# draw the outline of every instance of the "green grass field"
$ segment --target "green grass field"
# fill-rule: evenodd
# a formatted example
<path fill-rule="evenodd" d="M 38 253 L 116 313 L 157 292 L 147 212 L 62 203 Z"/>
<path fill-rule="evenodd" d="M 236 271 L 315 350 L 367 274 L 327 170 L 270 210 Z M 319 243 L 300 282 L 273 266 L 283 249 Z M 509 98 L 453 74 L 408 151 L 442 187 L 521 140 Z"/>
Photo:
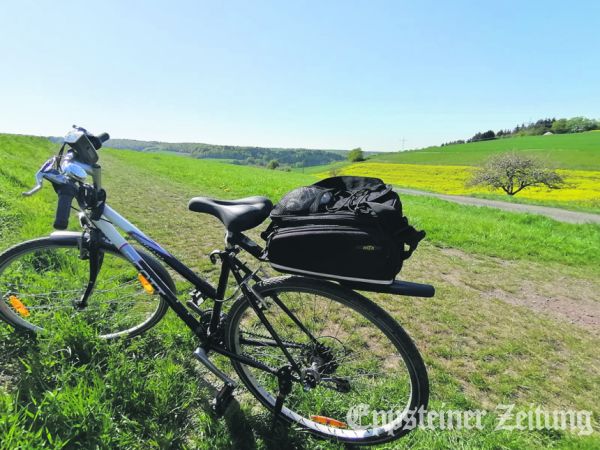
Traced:
<path fill-rule="evenodd" d="M 430 240 L 442 246 L 458 247 L 467 251 L 510 259 L 520 259 L 592 267 L 600 265 L 600 227 L 592 225 L 576 225 L 561 223 L 535 215 L 516 215 L 488 208 L 484 209 L 484 215 L 480 209 L 414 196 L 403 196 L 407 212 L 419 226 L 428 231 Z M 253 195 L 264 195 L 276 201 L 285 193 L 297 186 L 314 182 L 314 178 L 304 174 L 279 172 L 255 168 L 227 165 L 209 161 L 192 164 L 189 160 L 176 160 L 164 155 L 145 156 L 141 161 L 139 153 L 110 150 L 109 155 L 128 166 L 152 165 L 154 176 L 166 182 L 170 182 L 190 191 L 190 197 L 197 192 L 227 198 Z M 467 226 L 456 227 L 466 217 Z M 487 242 L 490 235 L 496 236 L 493 242 Z"/>
<path fill-rule="evenodd" d="M 545 218 L 456 205 L 438 200 L 403 196 L 405 214 L 429 236 L 403 268 L 402 278 L 435 284 L 438 294 L 431 300 L 368 294 L 406 328 L 424 356 L 431 378 L 432 409 L 487 408 L 485 430 L 420 430 L 384 448 L 567 448 L 596 448 L 600 446 L 599 421 L 600 369 L 597 350 L 600 343 L 600 330 L 585 314 L 598 310 L 600 283 L 600 226 L 562 224 Z M 78 321 L 60 323 L 61 333 L 34 340 L 13 333 L 9 327 L 0 323 L 0 448 L 317 448 L 330 449 L 342 447 L 297 432 L 271 433 L 269 416 L 244 392 L 223 421 L 210 415 L 208 403 L 214 394 L 215 381 L 190 358 L 197 342 L 172 314 L 145 336 L 126 342 L 107 343 L 95 339 L 90 329 Z M 217 273 L 206 257 L 211 250 L 222 245 L 222 228 L 216 219 L 187 211 L 187 200 L 194 195 L 211 195 L 229 198 L 261 194 L 276 200 L 293 187 L 314 182 L 314 175 L 275 171 L 162 155 L 103 149 L 101 156 L 109 203 L 195 269 L 204 271 L 214 283 Z M 58 147 L 43 139 L 0 134 L 0 248 L 50 232 L 56 196 L 48 186 L 36 197 L 25 199 L 19 193 L 32 185 L 34 171 Z M 497 415 L 495 404 L 515 404 L 518 410 L 540 405 L 543 409 L 582 409 L 594 412 L 595 433 L 589 437 L 561 431 L 496 431 Z M 179 293 L 185 298 L 188 286 L 178 282 Z"/>
<path fill-rule="evenodd" d="M 479 165 L 492 154 L 508 152 L 515 150 L 536 156 L 545 161 L 552 167 L 568 169 L 595 170 L 600 170 L 600 132 L 596 131 L 582 133 L 545 136 L 530 136 L 500 139 L 440 147 L 436 146 L 418 150 L 380 154 L 372 157 L 373 161 L 413 164 L 458 165 Z"/>

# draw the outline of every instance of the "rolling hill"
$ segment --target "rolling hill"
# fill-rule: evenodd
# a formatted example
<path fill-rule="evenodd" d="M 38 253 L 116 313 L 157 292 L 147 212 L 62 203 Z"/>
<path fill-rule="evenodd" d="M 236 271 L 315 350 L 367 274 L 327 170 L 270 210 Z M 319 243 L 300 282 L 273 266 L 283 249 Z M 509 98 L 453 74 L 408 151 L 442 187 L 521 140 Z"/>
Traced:
<path fill-rule="evenodd" d="M 108 147 L 148 152 L 173 152 L 186 154 L 198 159 L 224 159 L 236 164 L 265 166 L 272 160 L 277 160 L 279 164 L 294 167 L 304 167 L 320 165 L 345 160 L 347 150 L 334 150 L 291 148 L 272 148 L 248 146 L 219 145 L 200 143 L 174 143 L 154 141 L 143 141 L 128 139 L 112 139 L 107 142 Z"/>
<path fill-rule="evenodd" d="M 543 205 L 596 213 L 600 212 L 600 130 L 580 133 L 540 136 L 513 137 L 467 143 L 428 147 L 423 149 L 373 155 L 364 162 L 357 163 L 337 162 L 324 166 L 317 166 L 304 171 L 322 177 L 334 174 L 377 177 L 397 186 L 439 193 L 477 196 L 496 200 Z M 531 187 L 510 198 L 499 189 L 493 190 L 479 186 L 475 187 L 468 185 L 475 166 L 479 166 L 492 155 L 512 151 L 520 152 L 537 157 L 549 167 L 556 168 L 566 181 L 561 189 L 551 190 L 544 187 Z"/>
<path fill-rule="evenodd" d="M 583 133 L 542 136 L 530 136 L 516 137 L 442 146 L 434 146 L 417 150 L 389 153 L 381 153 L 370 158 L 374 162 L 382 162 L 412 164 L 422 164 L 472 166 L 480 164 L 492 154 L 513 151 L 520 151 L 539 157 L 548 162 L 549 165 L 557 168 L 587 170 L 600 170 L 600 131 L 591 131 Z"/>

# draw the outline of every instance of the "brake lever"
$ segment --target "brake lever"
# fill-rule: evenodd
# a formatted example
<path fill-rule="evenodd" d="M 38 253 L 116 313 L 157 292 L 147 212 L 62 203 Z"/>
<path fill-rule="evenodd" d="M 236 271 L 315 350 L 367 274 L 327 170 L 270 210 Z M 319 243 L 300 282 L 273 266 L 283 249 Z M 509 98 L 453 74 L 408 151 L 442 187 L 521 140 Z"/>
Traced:
<path fill-rule="evenodd" d="M 41 170 L 36 173 L 35 177 L 36 181 L 36 185 L 30 190 L 25 192 L 22 192 L 22 195 L 28 197 L 33 195 L 43 188 L 43 179 L 44 179 L 42 170 Z"/>
<path fill-rule="evenodd" d="M 43 182 L 47 169 L 53 165 L 56 160 L 56 155 L 45 162 L 43 166 L 38 170 L 35 176 L 36 184 L 31 190 L 22 193 L 22 195 L 28 197 L 33 195 L 43 188 Z"/>

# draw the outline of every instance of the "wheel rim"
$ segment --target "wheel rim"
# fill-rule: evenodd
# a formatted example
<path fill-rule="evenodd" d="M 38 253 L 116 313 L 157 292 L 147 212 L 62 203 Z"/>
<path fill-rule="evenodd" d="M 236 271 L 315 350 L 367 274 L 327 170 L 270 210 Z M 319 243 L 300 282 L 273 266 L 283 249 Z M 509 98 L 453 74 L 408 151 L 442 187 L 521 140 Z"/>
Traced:
<path fill-rule="evenodd" d="M 137 270 L 120 255 L 110 252 L 105 252 L 102 266 L 94 290 L 88 300 L 88 306 L 81 310 L 75 308 L 74 302 L 80 299 L 87 285 L 89 277 L 89 261 L 79 259 L 79 248 L 75 246 L 47 245 L 24 250 L 5 261 L 0 268 L 0 313 L 12 324 L 36 332 L 50 332 L 63 317 L 69 320 L 81 320 L 94 329 L 100 337 L 108 339 L 131 334 L 152 320 L 160 305 L 160 297 L 155 294 L 148 294 L 138 280 Z"/>
<path fill-rule="evenodd" d="M 334 295 L 306 289 L 287 288 L 261 293 L 271 306 L 264 312 L 296 360 L 302 360 L 301 354 L 304 350 L 292 347 L 309 341 L 289 319 L 282 320 L 283 313 L 269 298 L 275 293 L 309 329 L 315 337 L 335 354 L 335 362 L 318 365 L 321 382 L 307 392 L 299 383 L 295 383 L 292 392 L 286 400 L 282 413 L 287 419 L 320 434 L 343 440 L 375 440 L 384 435 L 397 436 L 401 430 L 407 431 L 415 424 L 414 409 L 417 404 L 413 387 L 416 378 L 414 368 L 398 340 L 390 335 L 389 331 L 378 326 L 355 309 L 342 302 Z M 281 350 L 264 344 L 272 340 L 250 306 L 246 305 L 240 309 L 232 319 L 232 346 L 235 351 L 257 359 L 273 368 L 285 365 L 287 361 Z M 238 370 L 262 403 L 272 407 L 277 393 L 277 382 L 275 377 L 263 371 L 237 363 Z M 350 392 L 342 393 L 325 386 L 325 377 L 350 380 Z M 335 419 L 334 427 L 323 423 L 323 418 Z M 307 367 L 311 360 L 305 357 L 302 367 Z M 353 408 L 355 414 L 347 414 Z M 365 404 L 369 412 L 365 413 Z"/>

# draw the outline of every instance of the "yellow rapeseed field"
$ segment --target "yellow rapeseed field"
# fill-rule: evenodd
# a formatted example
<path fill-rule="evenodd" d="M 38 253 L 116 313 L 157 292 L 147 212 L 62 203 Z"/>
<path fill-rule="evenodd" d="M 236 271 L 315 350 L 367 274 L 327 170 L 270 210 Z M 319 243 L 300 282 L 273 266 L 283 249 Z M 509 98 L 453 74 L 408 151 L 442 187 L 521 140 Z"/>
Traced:
<path fill-rule="evenodd" d="M 501 190 L 490 190 L 483 187 L 466 187 L 474 168 L 467 166 L 448 166 L 363 162 L 344 167 L 340 172 L 341 175 L 352 175 L 378 177 L 388 183 L 403 187 L 412 188 L 442 193 L 467 195 L 472 194 L 494 194 L 505 195 Z M 591 208 L 600 208 L 600 171 L 566 170 L 557 170 L 565 178 L 566 184 L 562 189 L 552 190 L 542 187 L 530 187 L 517 194 L 516 197 L 526 199 L 562 203 L 566 206 L 570 204 Z M 320 176 L 330 176 L 327 172 Z"/>

